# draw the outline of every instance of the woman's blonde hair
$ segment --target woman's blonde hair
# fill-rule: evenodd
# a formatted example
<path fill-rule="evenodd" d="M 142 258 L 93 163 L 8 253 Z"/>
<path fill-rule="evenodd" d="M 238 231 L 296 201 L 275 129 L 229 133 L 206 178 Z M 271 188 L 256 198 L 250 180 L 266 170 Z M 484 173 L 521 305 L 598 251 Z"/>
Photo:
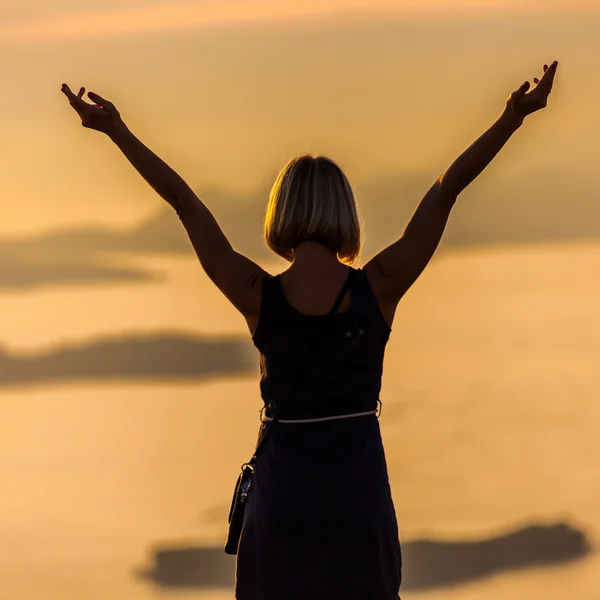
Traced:
<path fill-rule="evenodd" d="M 292 159 L 281 170 L 271 190 L 265 221 L 264 235 L 268 246 L 276 253 L 291 262 L 294 260 L 294 250 L 303 241 L 316 241 L 328 247 L 344 263 L 351 264 L 358 258 L 361 246 L 361 233 L 353 191 L 342 169 L 331 160 L 326 157 L 303 155 Z"/>

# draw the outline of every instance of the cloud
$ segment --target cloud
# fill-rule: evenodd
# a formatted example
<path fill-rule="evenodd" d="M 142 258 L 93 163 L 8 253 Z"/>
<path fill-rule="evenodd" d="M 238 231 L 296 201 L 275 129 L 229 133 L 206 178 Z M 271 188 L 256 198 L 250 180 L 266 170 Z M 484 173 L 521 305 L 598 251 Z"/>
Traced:
<path fill-rule="evenodd" d="M 377 19 L 421 15 L 437 17 L 450 17 L 475 15 L 501 11 L 518 12 L 572 12 L 598 10 L 596 0 L 547 0 L 487 0 L 484 4 L 479 0 L 359 0 L 305 0 L 301 2 L 278 0 L 192 0 L 185 2 L 174 2 L 135 8 L 123 8 L 116 10 L 98 10 L 81 13 L 52 16 L 41 19 L 0 25 L 0 43 L 27 44 L 145 33 L 166 32 L 229 25 L 286 22 L 295 22 L 308 19 L 346 18 Z"/>
<path fill-rule="evenodd" d="M 151 282 L 163 279 L 162 275 L 133 267 L 111 265 L 94 257 L 73 254 L 53 258 L 41 255 L 36 260 L 21 256 L 0 256 L 0 291 L 31 290 L 49 286 L 53 287 L 76 284 L 85 286 L 111 283 Z"/>
<path fill-rule="evenodd" d="M 65 345 L 35 354 L 20 355 L 0 350 L 0 387 L 20 387 L 58 383 L 88 381 L 181 381 L 202 381 L 213 378 L 255 375 L 258 368 L 256 353 L 249 339 L 238 337 L 208 338 L 179 333 L 165 333 L 150 335 L 134 335 L 90 341 L 78 344 Z"/>
<path fill-rule="evenodd" d="M 539 243 L 571 240 L 584 241 L 600 239 L 600 205 L 593 184 L 566 168 L 552 167 L 552 179 L 547 177 L 549 167 L 544 165 L 509 177 L 488 172 L 461 196 L 454 210 L 442 241 L 442 247 L 475 246 L 490 244 Z M 166 277 L 165 273 L 152 272 L 136 265 L 136 256 L 146 253 L 195 257 L 193 250 L 182 225 L 172 209 L 165 208 L 131 229 L 87 228 L 56 231 L 23 239 L 0 240 L 0 292 L 70 284 L 97 285 L 108 283 L 156 281 Z M 399 237 L 419 201 L 438 174 L 393 172 L 354 185 L 365 230 L 365 241 L 362 257 L 366 260 Z M 208 190 L 201 195 L 237 251 L 259 262 L 275 258 L 263 239 L 262 230 L 268 190 L 257 190 L 254 194 L 240 195 L 221 190 Z"/>
<path fill-rule="evenodd" d="M 600 205 L 594 183 L 580 177 L 569 169 L 558 166 L 543 165 L 507 176 L 493 169 L 472 185 L 461 195 L 452 213 L 442 241 L 442 247 L 475 246 L 522 243 L 540 243 L 575 240 L 586 241 L 600 239 Z M 357 196 L 361 204 L 361 212 L 366 224 L 365 258 L 398 238 L 420 199 L 435 179 L 434 173 L 409 174 L 393 173 L 386 177 L 379 177 L 357 187 Z M 550 170 L 553 177 L 547 177 Z"/>
<path fill-rule="evenodd" d="M 165 208 L 129 230 L 92 227 L 58 230 L 26 238 L 0 240 L 0 291 L 28 290 L 74 284 L 86 286 L 110 283 L 139 283 L 159 281 L 165 278 L 165 274 L 153 272 L 131 263 L 137 254 L 147 253 L 169 255 L 194 256 L 192 246 L 182 225 L 172 209 Z M 206 193 L 207 202 L 236 248 L 257 260 L 266 258 L 270 255 L 262 236 L 262 227 L 266 194 L 258 194 L 249 201 L 236 195 L 215 191 Z"/>
<path fill-rule="evenodd" d="M 503 535 L 475 541 L 452 541 L 418 540 L 403 543 L 403 591 L 422 591 L 459 585 L 482 579 L 500 573 L 507 573 L 528 568 L 556 566 L 578 560 L 589 554 L 590 546 L 585 534 L 565 523 L 558 523 L 550 525 L 531 525 Z M 157 548 L 154 554 L 154 565 L 149 569 L 137 573 L 163 588 L 192 588 L 231 587 L 234 582 L 234 559 L 224 554 L 222 547 L 189 547 L 163 546 Z M 228 506 L 221 512 L 220 523 L 226 523 Z"/>

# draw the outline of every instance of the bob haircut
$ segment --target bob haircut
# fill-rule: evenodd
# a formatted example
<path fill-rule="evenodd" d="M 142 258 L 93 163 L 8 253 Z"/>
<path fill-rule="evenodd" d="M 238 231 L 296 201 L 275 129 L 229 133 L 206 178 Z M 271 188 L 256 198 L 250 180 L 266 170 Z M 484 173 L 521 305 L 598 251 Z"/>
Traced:
<path fill-rule="evenodd" d="M 278 175 L 270 193 L 265 222 L 264 233 L 267 244 L 275 253 L 293 263 L 296 246 L 306 241 L 314 241 L 324 245 L 337 255 L 338 259 L 347 264 L 352 264 L 358 257 L 361 247 L 361 230 L 353 191 L 346 176 L 340 167 L 326 157 L 304 155 L 293 158 L 285 165 Z"/>

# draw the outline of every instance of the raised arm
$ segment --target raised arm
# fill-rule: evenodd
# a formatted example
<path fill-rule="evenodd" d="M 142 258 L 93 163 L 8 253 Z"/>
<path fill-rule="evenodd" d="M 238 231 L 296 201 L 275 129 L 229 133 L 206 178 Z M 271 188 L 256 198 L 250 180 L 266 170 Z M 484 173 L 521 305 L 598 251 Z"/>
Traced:
<path fill-rule="evenodd" d="M 433 255 L 441 239 L 452 208 L 458 196 L 488 165 L 522 124 L 526 116 L 545 107 L 551 90 L 558 63 L 554 62 L 550 67 L 544 65 L 544 74 L 540 80 L 534 79 L 536 86 L 529 93 L 530 85 L 527 81 L 508 98 L 505 110 L 497 121 L 478 139 L 438 178 L 419 204 L 400 239 L 379 253 L 364 266 L 385 315 L 391 320 L 397 303 L 425 268 Z"/>
<path fill-rule="evenodd" d="M 182 178 L 129 131 L 115 106 L 110 102 L 91 92 L 87 95 L 94 104 L 90 104 L 83 99 L 84 87 L 75 95 L 64 83 L 62 89 L 80 118 L 84 127 L 96 130 L 108 135 L 138 172 L 160 196 L 174 208 L 183 224 L 202 266 L 209 277 L 249 322 L 256 321 L 260 305 L 260 282 L 265 273 L 259 266 L 234 250 L 212 214 Z"/>

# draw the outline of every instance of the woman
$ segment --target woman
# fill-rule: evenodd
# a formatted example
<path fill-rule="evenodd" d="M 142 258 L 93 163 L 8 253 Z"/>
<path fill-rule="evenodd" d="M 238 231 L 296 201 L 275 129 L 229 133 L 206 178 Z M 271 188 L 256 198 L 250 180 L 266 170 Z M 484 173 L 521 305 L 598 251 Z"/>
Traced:
<path fill-rule="evenodd" d="M 90 91 L 91 105 L 85 101 L 83 87 L 76 96 L 65 83 L 62 89 L 85 126 L 107 134 L 149 184 L 175 209 L 208 276 L 244 316 L 261 357 L 261 391 L 265 406 L 265 423 L 276 413 L 277 421 L 258 460 L 246 508 L 236 570 L 236 597 L 240 600 L 397 600 L 401 581 L 401 550 L 377 415 L 384 351 L 398 302 L 428 264 L 440 240 L 453 205 L 461 191 L 481 173 L 530 114 L 546 106 L 558 65 L 555 61 L 531 90 L 528 81 L 510 96 L 500 118 L 438 178 L 422 200 L 400 239 L 376 255 L 361 270 L 350 267 L 360 252 L 360 231 L 352 190 L 342 170 L 327 158 L 297 157 L 284 166 L 271 191 L 264 233 L 269 247 L 292 264 L 284 273 L 273 276 L 233 249 L 211 213 L 185 182 L 127 129 L 114 105 Z M 341 289 L 348 289 L 333 316 L 327 314 Z M 294 389 L 288 388 L 302 369 L 306 375 Z"/>

